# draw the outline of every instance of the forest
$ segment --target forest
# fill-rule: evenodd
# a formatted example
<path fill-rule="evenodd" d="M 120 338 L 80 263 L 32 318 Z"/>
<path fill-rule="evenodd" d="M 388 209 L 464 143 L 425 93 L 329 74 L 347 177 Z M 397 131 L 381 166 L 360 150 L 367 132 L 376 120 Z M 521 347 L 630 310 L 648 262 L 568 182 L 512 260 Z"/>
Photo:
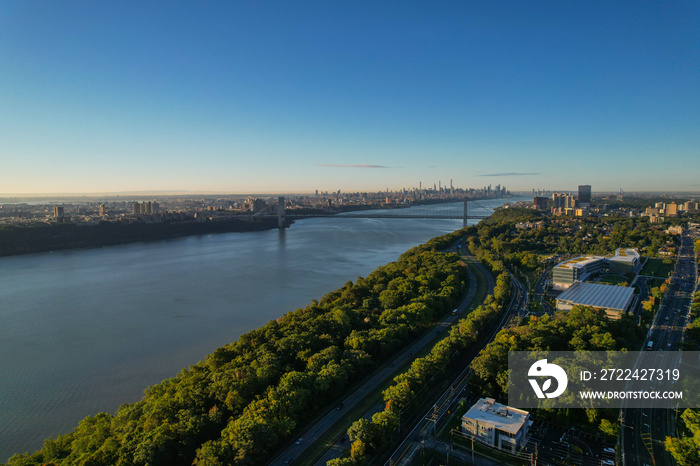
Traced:
<path fill-rule="evenodd" d="M 508 351 L 615 351 L 638 350 L 644 339 L 645 331 L 643 327 L 637 325 L 634 316 L 624 315 L 618 320 L 608 320 L 604 311 L 582 306 L 575 306 L 567 313 L 556 312 L 553 316 L 545 315 L 537 319 L 531 318 L 521 325 L 501 330 L 493 341 L 472 362 L 475 378 L 473 389 L 481 395 L 493 397 L 507 404 L 508 376 Z M 530 411 L 538 418 L 562 425 L 571 425 L 588 426 L 590 431 L 597 429 L 608 435 L 617 436 L 617 422 L 618 410 L 594 409 L 538 409 Z"/>
<path fill-rule="evenodd" d="M 621 217 L 597 218 L 547 217 L 528 208 L 501 209 L 479 224 L 475 232 L 465 236 L 470 252 L 492 271 L 498 278 L 494 294 L 451 329 L 448 337 L 438 342 L 426 357 L 415 360 L 409 369 L 395 378 L 391 386 L 384 391 L 385 410 L 368 419 L 359 419 L 347 430 L 351 445 L 347 456 L 328 462 L 334 466 L 365 464 L 393 440 L 406 406 L 422 393 L 421 389 L 435 377 L 443 373 L 455 354 L 476 342 L 476 332 L 501 311 L 510 289 L 510 278 L 504 269 L 516 267 L 531 272 L 543 271 L 543 257 L 554 253 L 573 254 L 609 254 L 619 247 L 638 248 L 648 255 L 656 255 L 658 248 L 673 242 L 662 226 L 650 226 L 648 220 Z M 496 398 L 507 403 L 507 351 L 542 350 L 562 351 L 637 350 L 644 339 L 645 329 L 637 324 L 632 316 L 626 315 L 616 321 L 608 320 L 604 312 L 584 307 L 575 307 L 572 311 L 529 320 L 520 325 L 500 331 L 493 342 L 484 348 L 471 364 L 476 374 L 471 385 L 473 393 Z M 617 413 L 610 410 L 597 409 L 577 410 L 540 410 L 534 415 L 564 425 L 576 424 L 612 436 L 618 435 Z M 663 285 L 652 289 L 647 311 L 651 313 L 665 290 Z M 518 223 L 530 223 L 525 229 L 515 228 Z"/>
<path fill-rule="evenodd" d="M 466 267 L 458 255 L 442 250 L 473 228 L 434 239 L 405 253 L 396 261 L 378 268 L 365 278 L 359 278 L 309 304 L 240 337 L 237 341 L 216 350 L 203 361 L 184 370 L 175 377 L 147 389 L 142 400 L 121 406 L 115 414 L 102 413 L 84 418 L 72 432 L 46 440 L 42 449 L 32 454 L 14 455 L 9 461 L 9 465 L 173 465 L 260 464 L 318 412 L 336 400 L 355 381 L 365 378 L 372 370 L 422 333 L 437 319 L 451 311 L 463 294 L 467 279 Z"/>
<path fill-rule="evenodd" d="M 9 459 L 9 465 L 174 465 L 261 464 L 319 412 L 339 399 L 349 385 L 365 377 L 455 307 L 464 292 L 467 279 L 466 266 L 457 254 L 444 251 L 459 239 L 466 238 L 470 251 L 498 277 L 494 294 L 449 330 L 449 337 L 439 342 L 427 356 L 420 358 L 384 392 L 386 409 L 370 421 L 359 421 L 351 426 L 352 457 L 338 461 L 362 461 L 387 442 L 396 427 L 397 416 L 432 375 L 440 371 L 455 352 L 474 343 L 476 332 L 502 310 L 510 290 L 510 278 L 504 268 L 514 266 L 533 271 L 542 270 L 542 257 L 553 252 L 603 254 L 620 247 L 639 247 L 645 255 L 653 255 L 670 240 L 661 227 L 653 226 L 642 218 L 548 218 L 528 209 L 502 209 L 478 225 L 438 237 L 403 254 L 399 259 L 308 304 L 246 334 L 173 377 L 147 389 L 141 401 L 124 405 L 114 414 L 102 413 L 83 419 L 72 432 L 46 440 L 42 449 L 32 454 L 16 455 Z M 591 309 L 578 309 L 565 315 L 550 316 L 502 331 L 475 361 L 482 389 L 498 394 L 502 389 L 504 356 L 508 349 L 630 349 L 639 344 L 641 329 L 625 319 L 612 322 Z M 537 414 L 562 422 L 588 422 L 611 435 L 616 427 L 605 412 L 586 411 L 579 414 L 566 411 Z M 526 229 L 516 228 L 518 221 L 531 223 Z"/>
<path fill-rule="evenodd" d="M 457 362 L 455 358 L 460 352 L 476 344 L 481 330 L 484 335 L 484 330 L 494 326 L 497 318 L 506 307 L 511 293 L 511 280 L 509 275 L 502 267 L 498 276 L 493 294 L 488 296 L 484 302 L 451 327 L 446 337 L 437 342 L 426 356 L 415 359 L 408 369 L 394 378 L 391 385 L 383 392 L 385 407 L 383 411 L 373 415 L 371 420 L 361 419 L 354 422 L 348 430 L 348 435 L 351 442 L 349 456 L 329 461 L 328 466 L 359 465 L 366 464 L 373 455 L 391 443 L 399 426 L 401 415 L 412 402 L 425 397 L 429 392 L 427 386 L 435 382 L 437 377 L 444 376 L 447 369 Z"/>

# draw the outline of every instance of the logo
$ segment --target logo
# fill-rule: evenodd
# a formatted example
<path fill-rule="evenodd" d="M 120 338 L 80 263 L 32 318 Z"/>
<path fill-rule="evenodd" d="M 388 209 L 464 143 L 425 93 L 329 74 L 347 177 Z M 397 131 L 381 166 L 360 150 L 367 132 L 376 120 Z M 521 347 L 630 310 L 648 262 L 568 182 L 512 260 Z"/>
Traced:
<path fill-rule="evenodd" d="M 547 359 L 541 359 L 532 364 L 528 372 L 528 377 L 547 377 L 541 387 L 536 379 L 530 378 L 528 379 L 537 397 L 541 399 L 546 398 L 555 398 L 561 395 L 566 389 L 568 383 L 568 379 L 565 371 L 559 366 L 555 364 L 547 362 Z M 556 388 L 550 392 L 553 378 L 557 383 Z"/>

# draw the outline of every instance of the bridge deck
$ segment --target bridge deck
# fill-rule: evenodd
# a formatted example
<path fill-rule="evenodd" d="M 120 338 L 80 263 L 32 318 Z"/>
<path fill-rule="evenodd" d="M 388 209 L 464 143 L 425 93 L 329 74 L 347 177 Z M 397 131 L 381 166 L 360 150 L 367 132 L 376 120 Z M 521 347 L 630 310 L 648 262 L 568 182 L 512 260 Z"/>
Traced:
<path fill-rule="evenodd" d="M 310 214 L 306 215 L 300 214 L 285 214 L 284 217 L 290 219 L 317 218 L 369 218 L 402 219 L 464 219 L 465 217 L 461 215 L 420 214 L 416 215 L 378 214 L 371 214 Z M 277 218 L 278 215 L 264 214 L 262 215 L 253 215 L 257 218 Z M 468 215 L 466 219 L 485 219 L 489 216 L 478 216 Z"/>

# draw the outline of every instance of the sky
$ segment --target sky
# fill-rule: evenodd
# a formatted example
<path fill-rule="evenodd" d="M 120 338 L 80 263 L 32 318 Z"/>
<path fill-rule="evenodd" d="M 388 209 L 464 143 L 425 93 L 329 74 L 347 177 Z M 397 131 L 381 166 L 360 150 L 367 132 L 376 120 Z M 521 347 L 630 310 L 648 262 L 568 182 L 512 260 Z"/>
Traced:
<path fill-rule="evenodd" d="M 512 190 L 576 190 L 579 184 L 591 184 L 593 191 L 700 191 L 700 2 L 679 1 L 420 1 L 298 1 L 121 1 L 117 2 L 2 0 L 0 4 L 0 193 L 80 193 L 158 191 L 249 193 L 392 190 L 443 183 L 465 188 L 501 184 Z"/>

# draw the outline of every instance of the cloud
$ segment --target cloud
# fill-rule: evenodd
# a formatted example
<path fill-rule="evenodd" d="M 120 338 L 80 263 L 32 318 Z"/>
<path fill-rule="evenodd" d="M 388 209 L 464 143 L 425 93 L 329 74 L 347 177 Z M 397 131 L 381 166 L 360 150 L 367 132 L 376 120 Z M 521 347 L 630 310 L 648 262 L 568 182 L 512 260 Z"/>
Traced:
<path fill-rule="evenodd" d="M 355 168 L 390 168 L 392 167 L 386 166 L 367 164 L 316 164 L 319 166 L 332 167 Z"/>
<path fill-rule="evenodd" d="M 496 173 L 477 175 L 475 176 L 488 177 L 492 177 L 513 176 L 537 175 L 539 175 L 542 173 L 534 172 L 503 172 L 501 173 Z"/>

